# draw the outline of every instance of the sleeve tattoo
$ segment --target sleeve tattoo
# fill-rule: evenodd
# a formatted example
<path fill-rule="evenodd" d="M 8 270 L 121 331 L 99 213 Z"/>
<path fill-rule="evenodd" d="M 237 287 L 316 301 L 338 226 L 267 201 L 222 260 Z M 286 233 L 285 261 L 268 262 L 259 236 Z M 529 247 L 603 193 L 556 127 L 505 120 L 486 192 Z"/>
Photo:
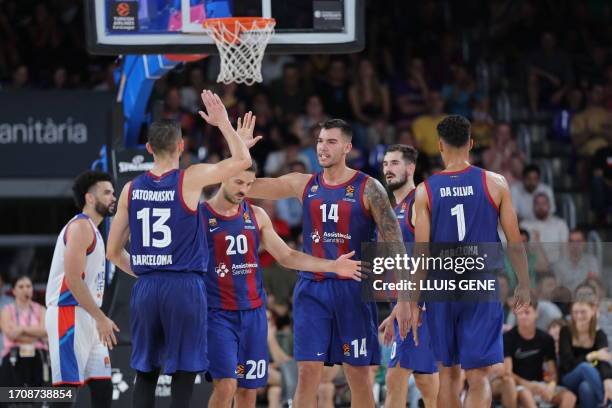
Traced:
<path fill-rule="evenodd" d="M 402 234 L 395 214 L 391 205 L 386 191 L 379 181 L 373 178 L 369 178 L 365 187 L 365 195 L 370 205 L 370 210 L 377 225 L 379 240 L 386 242 L 394 242 L 399 243 L 403 242 Z"/>

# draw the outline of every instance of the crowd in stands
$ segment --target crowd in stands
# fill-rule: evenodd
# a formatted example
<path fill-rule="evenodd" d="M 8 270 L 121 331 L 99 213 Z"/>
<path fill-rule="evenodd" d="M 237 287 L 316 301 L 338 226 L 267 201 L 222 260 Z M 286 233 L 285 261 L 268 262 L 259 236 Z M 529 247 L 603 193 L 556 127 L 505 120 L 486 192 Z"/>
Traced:
<path fill-rule="evenodd" d="M 504 0 L 452 2 L 431 0 L 412 2 L 390 0 L 382 7 L 367 1 L 367 49 L 352 55 L 265 56 L 262 69 L 264 82 L 253 87 L 215 84 L 219 61 L 213 56 L 183 67 L 156 81 L 148 107 L 153 117 L 179 120 L 187 146 L 181 165 L 218 161 L 227 153 L 221 137 L 198 118 L 200 90 L 211 87 L 219 93 L 233 122 L 250 109 L 257 117 L 255 133 L 265 137 L 251 152 L 259 164 L 260 176 L 277 176 L 291 172 L 319 172 L 315 148 L 319 123 L 333 116 L 351 121 L 355 134 L 349 165 L 378 177 L 385 144 L 411 144 L 419 149 L 416 183 L 441 168 L 436 125 L 448 114 L 461 114 L 472 120 L 473 162 L 507 178 L 528 251 L 530 276 L 536 301 L 515 317 L 509 304 L 516 281 L 512 273 L 500 276 L 507 313 L 505 340 L 506 363 L 491 383 L 497 398 L 505 407 L 531 407 L 544 400 L 562 406 L 594 407 L 612 392 L 607 340 L 612 338 L 610 275 L 587 247 L 587 230 L 601 228 L 603 241 L 609 241 L 612 210 L 612 5 L 602 1 L 565 1 L 545 2 Z M 117 65 L 113 58 L 88 55 L 85 47 L 82 0 L 0 0 L 0 91 L 80 89 L 116 91 L 113 73 Z M 575 228 L 559 215 L 555 189 L 543 181 L 542 168 L 532 161 L 518 138 L 518 122 L 499 110 L 501 94 L 510 96 L 527 122 L 546 126 L 546 140 L 567 148 L 568 175 L 578 181 L 577 191 L 590 199 L 588 223 Z M 296 276 L 262 253 L 261 258 L 269 300 L 269 345 L 273 362 L 268 395 L 271 407 L 280 402 L 280 367 L 292 359 L 291 296 Z M 296 248 L 301 247 L 301 205 L 296 199 L 259 203 L 269 214 L 279 235 Z M 334 394 L 335 372 L 330 372 L 320 391 L 321 402 L 342 399 L 339 391 Z M 5 336 L 12 330 L 2 326 Z"/>

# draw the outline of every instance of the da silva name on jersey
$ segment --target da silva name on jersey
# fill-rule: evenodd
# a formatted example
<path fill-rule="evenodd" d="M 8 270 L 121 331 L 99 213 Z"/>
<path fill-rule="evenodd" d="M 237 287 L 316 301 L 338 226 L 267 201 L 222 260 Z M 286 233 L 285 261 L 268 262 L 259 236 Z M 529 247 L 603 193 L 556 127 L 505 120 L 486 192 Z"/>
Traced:
<path fill-rule="evenodd" d="M 473 186 L 469 185 L 467 186 L 445 187 L 439 189 L 441 197 L 453 197 L 474 196 L 474 191 Z"/>

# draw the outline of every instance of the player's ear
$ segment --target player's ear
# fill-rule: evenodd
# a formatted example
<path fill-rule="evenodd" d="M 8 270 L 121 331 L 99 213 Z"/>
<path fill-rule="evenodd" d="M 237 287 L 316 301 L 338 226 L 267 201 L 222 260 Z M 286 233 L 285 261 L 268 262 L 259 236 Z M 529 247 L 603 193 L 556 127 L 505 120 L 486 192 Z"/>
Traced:
<path fill-rule="evenodd" d="M 443 146 L 443 144 L 440 138 L 438 140 L 439 151 L 442 153 L 444 151 Z"/>
<path fill-rule="evenodd" d="M 185 143 L 183 138 L 179 138 L 181 139 L 177 142 L 177 147 L 179 155 L 183 153 L 184 149 Z"/>
<path fill-rule="evenodd" d="M 345 145 L 344 153 L 347 154 L 352 150 L 352 144 L 353 143 L 349 142 Z"/>
<path fill-rule="evenodd" d="M 469 143 L 469 150 L 472 150 L 473 149 L 474 141 L 470 136 Z"/>
<path fill-rule="evenodd" d="M 154 155 L 154 152 L 152 147 L 148 141 L 145 146 L 148 153 L 152 155 Z"/>
<path fill-rule="evenodd" d="M 89 192 L 86 192 L 84 197 L 85 199 L 85 205 L 90 204 L 95 204 L 95 197 L 93 193 L 88 191 Z"/>
<path fill-rule="evenodd" d="M 416 164 L 414 163 L 409 163 L 407 166 L 407 174 L 410 178 L 410 176 L 414 176 L 416 169 Z"/>

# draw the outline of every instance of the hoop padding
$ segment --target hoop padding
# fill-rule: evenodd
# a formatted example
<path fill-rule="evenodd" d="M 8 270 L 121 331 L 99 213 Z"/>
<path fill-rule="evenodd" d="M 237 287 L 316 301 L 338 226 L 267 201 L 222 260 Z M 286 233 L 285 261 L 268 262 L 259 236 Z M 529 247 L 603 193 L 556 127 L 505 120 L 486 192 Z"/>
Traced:
<path fill-rule="evenodd" d="M 243 83 L 247 85 L 252 85 L 256 82 L 262 82 L 261 65 L 266 47 L 274 32 L 275 20 L 270 18 L 250 17 L 241 17 L 239 18 L 222 18 L 208 19 L 203 22 L 204 30 L 214 40 L 220 55 L 221 63 L 217 82 L 230 83 Z"/>

